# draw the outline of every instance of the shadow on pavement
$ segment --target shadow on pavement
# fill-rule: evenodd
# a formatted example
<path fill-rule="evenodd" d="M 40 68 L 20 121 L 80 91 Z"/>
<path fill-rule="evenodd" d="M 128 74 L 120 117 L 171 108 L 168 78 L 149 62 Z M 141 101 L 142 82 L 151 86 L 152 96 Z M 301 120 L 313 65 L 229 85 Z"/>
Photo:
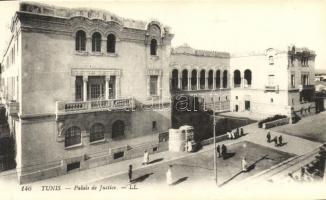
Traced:
<path fill-rule="evenodd" d="M 223 160 L 226 160 L 232 157 L 237 153 L 234 152 L 230 152 L 226 153 L 223 157 Z"/>
<path fill-rule="evenodd" d="M 246 172 L 242 171 L 239 172 L 233 176 L 232 177 L 221 184 L 218 186 L 221 187 L 227 184 L 232 180 L 238 176 L 239 175 L 243 173 L 245 173 L 249 172 L 254 169 L 255 169 L 256 164 L 261 161 L 265 159 L 270 159 L 267 156 L 269 155 L 265 155 L 259 159 L 252 164 L 248 167 Z"/>
<path fill-rule="evenodd" d="M 153 174 L 154 173 L 150 173 L 146 174 L 136 178 L 137 179 L 134 179 L 130 182 L 134 183 L 141 182 L 148 178 L 149 176 Z"/>
<path fill-rule="evenodd" d="M 187 180 L 188 178 L 189 177 L 184 177 L 179 179 L 173 183 L 172 184 L 172 185 L 176 185 L 181 183 Z"/>
<path fill-rule="evenodd" d="M 153 160 L 148 163 L 149 164 L 151 164 L 162 161 L 163 159 L 164 158 L 160 158 Z"/>

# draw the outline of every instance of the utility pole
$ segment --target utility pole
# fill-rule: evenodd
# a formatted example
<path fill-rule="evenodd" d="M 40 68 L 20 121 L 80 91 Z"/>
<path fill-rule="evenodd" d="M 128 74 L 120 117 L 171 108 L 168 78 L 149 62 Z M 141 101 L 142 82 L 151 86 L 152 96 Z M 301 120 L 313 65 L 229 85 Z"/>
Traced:
<path fill-rule="evenodd" d="M 215 181 L 216 185 L 218 185 L 217 180 L 217 154 L 216 150 L 217 152 L 216 145 L 216 120 L 215 113 L 215 109 L 214 107 L 213 114 L 213 129 L 214 145 L 214 169 Z"/>

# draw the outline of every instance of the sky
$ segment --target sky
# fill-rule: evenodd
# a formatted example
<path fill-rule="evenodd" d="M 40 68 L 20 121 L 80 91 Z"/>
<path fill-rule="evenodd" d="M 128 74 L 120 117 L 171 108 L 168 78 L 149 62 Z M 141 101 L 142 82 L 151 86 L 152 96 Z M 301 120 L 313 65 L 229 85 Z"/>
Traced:
<path fill-rule="evenodd" d="M 175 47 L 186 43 L 192 47 L 198 49 L 222 51 L 233 53 L 239 53 L 264 50 L 271 47 L 285 49 L 288 45 L 293 44 L 299 47 L 307 47 L 315 51 L 317 55 L 315 65 L 319 69 L 326 69 L 326 34 L 326 1 L 318 0 L 304 0 L 296 1 L 292 0 L 282 1 L 275 0 L 268 1 L 246 0 L 212 1 L 184 0 L 178 1 L 144 0 L 140 1 L 120 0 L 96 1 L 73 1 L 49 0 L 43 3 L 67 7 L 80 7 L 105 9 L 122 17 L 147 21 L 153 19 L 155 19 L 172 28 L 172 33 L 175 35 L 172 41 L 172 46 Z M 0 55 L 2 56 L 9 38 L 10 34 L 9 28 L 11 19 L 18 8 L 18 2 L 12 1 L 0 2 Z"/>

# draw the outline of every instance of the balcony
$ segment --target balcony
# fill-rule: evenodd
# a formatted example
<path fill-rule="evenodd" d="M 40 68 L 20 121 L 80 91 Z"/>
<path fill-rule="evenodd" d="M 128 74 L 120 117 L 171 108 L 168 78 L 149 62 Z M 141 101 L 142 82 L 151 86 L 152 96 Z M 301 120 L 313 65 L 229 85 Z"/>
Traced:
<path fill-rule="evenodd" d="M 299 88 L 300 91 L 305 90 L 315 90 L 315 85 L 300 85 Z"/>
<path fill-rule="evenodd" d="M 7 109 L 8 115 L 13 116 L 13 115 L 17 115 L 19 112 L 19 103 L 17 102 L 8 102 L 7 107 Z"/>
<path fill-rule="evenodd" d="M 66 102 L 58 101 L 56 105 L 56 115 L 62 115 L 78 113 L 92 112 L 101 111 L 125 110 L 131 110 L 135 107 L 134 100 L 133 98 L 122 98 L 120 99 L 98 100 L 88 101 L 70 102 Z"/>
<path fill-rule="evenodd" d="M 277 85 L 265 85 L 265 90 L 264 88 L 265 92 L 278 92 L 279 90 L 279 86 Z"/>

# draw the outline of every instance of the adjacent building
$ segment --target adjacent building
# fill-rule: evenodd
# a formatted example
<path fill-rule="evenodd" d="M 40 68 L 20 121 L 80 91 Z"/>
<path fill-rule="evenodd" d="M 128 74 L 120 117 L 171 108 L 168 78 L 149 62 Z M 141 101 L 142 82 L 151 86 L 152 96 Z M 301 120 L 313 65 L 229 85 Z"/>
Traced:
<path fill-rule="evenodd" d="M 316 54 L 313 51 L 306 48 L 298 48 L 294 46 L 290 46 L 281 50 L 270 48 L 262 52 L 257 52 L 241 55 L 232 55 L 230 62 L 231 80 L 231 103 L 230 110 L 237 112 L 250 112 L 262 115 L 269 115 L 282 114 L 294 117 L 298 115 L 300 116 L 306 113 L 313 113 L 315 109 L 314 96 L 314 81 L 314 63 Z"/>

